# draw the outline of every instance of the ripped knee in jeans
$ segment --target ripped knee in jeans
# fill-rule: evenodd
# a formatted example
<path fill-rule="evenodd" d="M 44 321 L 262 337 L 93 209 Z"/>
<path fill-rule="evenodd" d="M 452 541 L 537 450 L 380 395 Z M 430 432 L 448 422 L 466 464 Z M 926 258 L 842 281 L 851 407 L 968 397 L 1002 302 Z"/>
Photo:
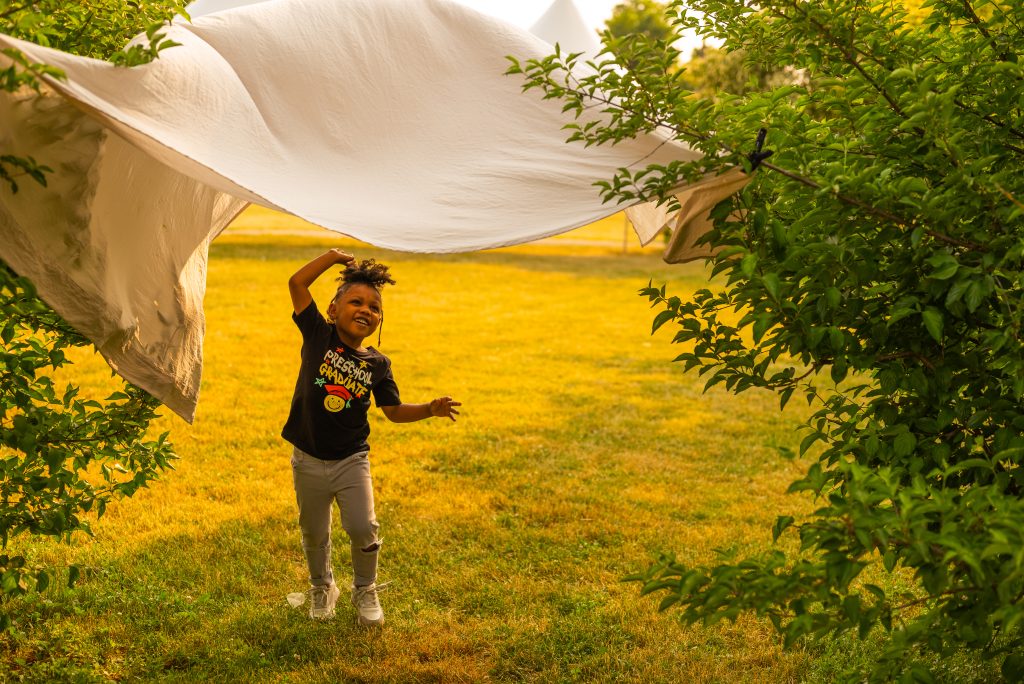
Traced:
<path fill-rule="evenodd" d="M 382 540 L 377 540 L 371 544 L 366 547 L 359 549 L 364 553 L 374 553 L 378 551 L 381 545 Z"/>

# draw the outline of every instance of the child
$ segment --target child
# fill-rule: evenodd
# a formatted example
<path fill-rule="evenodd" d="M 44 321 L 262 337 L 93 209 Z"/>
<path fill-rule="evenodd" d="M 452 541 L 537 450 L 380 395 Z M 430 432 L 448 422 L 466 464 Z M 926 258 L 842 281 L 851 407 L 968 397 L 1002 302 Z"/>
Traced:
<path fill-rule="evenodd" d="M 447 417 L 454 421 L 460 403 L 445 395 L 426 404 L 402 404 L 388 358 L 372 347 L 363 347 L 363 340 L 377 330 L 383 320 L 381 287 L 395 283 L 386 266 L 371 259 L 357 263 L 352 255 L 334 248 L 303 266 L 288 281 L 294 312 L 293 319 L 302 334 L 301 365 L 288 418 L 281 435 L 294 446 L 291 462 L 304 549 L 310 577 L 311 618 L 332 617 L 339 590 L 334 581 L 331 560 L 331 511 L 334 500 L 338 503 L 344 528 L 350 538 L 354 580 L 350 595 L 361 625 L 372 626 L 383 624 L 383 613 L 377 596 L 376 573 L 380 541 L 374 509 L 367 440 L 370 430 L 367 418 L 371 392 L 386 417 L 393 422 L 410 422 L 433 417 Z M 318 311 L 308 287 L 322 274 L 335 264 L 346 264 L 338 288 L 327 309 L 327 321 Z"/>

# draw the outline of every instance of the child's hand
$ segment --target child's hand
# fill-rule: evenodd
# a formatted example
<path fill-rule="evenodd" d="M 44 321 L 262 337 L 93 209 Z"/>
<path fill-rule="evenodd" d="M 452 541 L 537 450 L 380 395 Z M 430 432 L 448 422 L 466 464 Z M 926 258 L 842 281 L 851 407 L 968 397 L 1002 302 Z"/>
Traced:
<path fill-rule="evenodd" d="M 454 423 L 455 417 L 460 412 L 453 407 L 458 406 L 462 406 L 461 402 L 455 401 L 450 396 L 446 396 L 435 399 L 429 403 L 429 409 L 432 417 L 449 417 Z"/>
<path fill-rule="evenodd" d="M 331 253 L 335 258 L 337 263 L 347 264 L 355 261 L 354 256 L 350 253 L 344 251 L 337 248 L 332 248 L 329 253 Z"/>

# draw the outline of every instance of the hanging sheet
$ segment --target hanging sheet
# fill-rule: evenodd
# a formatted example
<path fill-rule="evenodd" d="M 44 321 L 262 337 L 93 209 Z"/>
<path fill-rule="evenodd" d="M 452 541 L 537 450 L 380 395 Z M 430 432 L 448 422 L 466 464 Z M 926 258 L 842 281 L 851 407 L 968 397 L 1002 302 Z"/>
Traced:
<path fill-rule="evenodd" d="M 0 149 L 51 166 L 48 189 L 23 181 L 17 194 L 0 187 L 0 257 L 35 283 L 43 299 L 96 344 L 113 368 L 191 422 L 198 397 L 204 328 L 203 309 L 208 244 L 249 202 L 276 209 L 384 248 L 423 252 L 456 252 L 512 245 L 571 230 L 623 208 L 602 204 L 593 183 L 620 168 L 698 158 L 698 153 L 655 134 L 601 148 L 566 143 L 560 104 L 521 90 L 522 79 L 505 75 L 508 54 L 524 59 L 550 54 L 550 46 L 526 31 L 445 0 L 272 0 L 172 24 L 165 35 L 179 43 L 151 64 L 128 69 L 55 51 L 0 35 L 0 48 L 17 48 L 33 60 L 63 68 L 67 80 L 46 79 L 46 91 L 0 95 Z M 709 208 L 736 189 L 736 177 L 707 178 L 684 223 L 701 226 Z M 679 216 L 653 210 L 631 212 L 639 235 L 646 242 Z"/>

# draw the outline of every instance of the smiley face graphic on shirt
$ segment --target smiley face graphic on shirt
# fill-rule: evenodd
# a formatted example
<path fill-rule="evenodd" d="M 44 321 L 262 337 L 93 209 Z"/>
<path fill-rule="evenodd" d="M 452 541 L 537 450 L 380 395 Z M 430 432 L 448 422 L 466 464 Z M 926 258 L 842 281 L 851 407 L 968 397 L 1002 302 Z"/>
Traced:
<path fill-rule="evenodd" d="M 325 408 L 332 413 L 338 412 L 349 406 L 352 395 L 347 388 L 341 385 L 325 385 L 324 388 L 327 392 L 324 402 Z"/>

